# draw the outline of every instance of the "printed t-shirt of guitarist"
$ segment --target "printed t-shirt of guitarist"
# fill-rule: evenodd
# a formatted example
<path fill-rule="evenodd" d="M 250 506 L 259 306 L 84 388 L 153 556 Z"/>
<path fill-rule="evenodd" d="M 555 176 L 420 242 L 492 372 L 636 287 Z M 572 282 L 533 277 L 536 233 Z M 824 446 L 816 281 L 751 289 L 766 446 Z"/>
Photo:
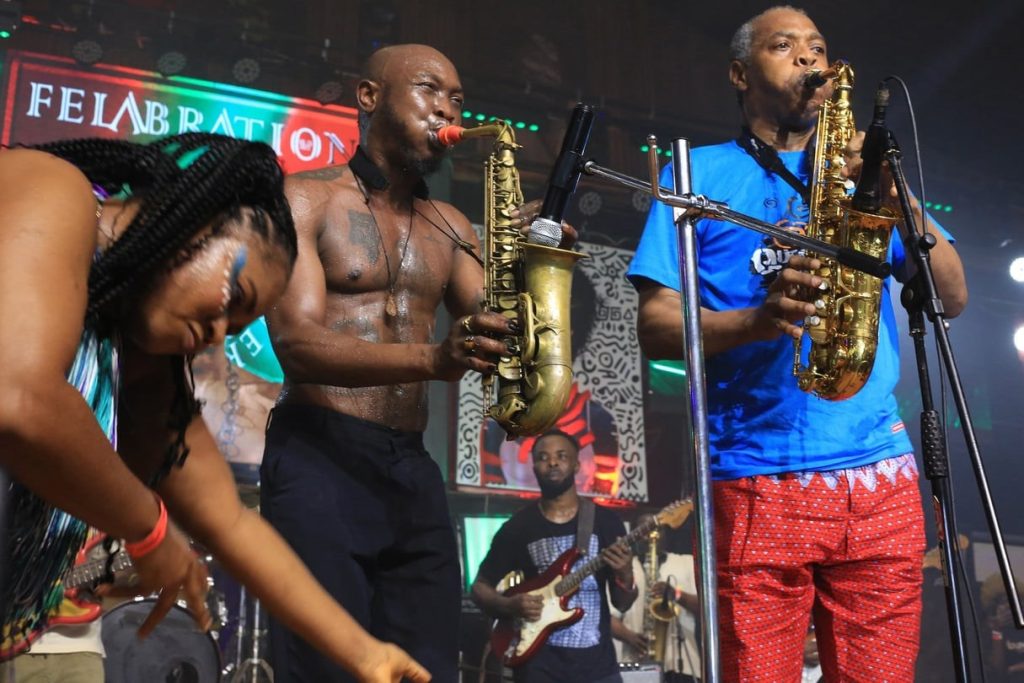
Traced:
<path fill-rule="evenodd" d="M 577 592 L 569 598 L 568 608 L 582 607 L 585 615 L 577 622 L 554 632 L 534 657 L 515 670 L 515 681 L 558 681 L 562 683 L 591 683 L 618 674 L 618 666 L 610 633 L 610 613 L 606 595 L 609 581 L 613 579 L 611 569 L 604 567 L 582 581 Z M 519 569 L 527 580 L 544 572 L 557 558 L 576 544 L 577 518 L 564 523 L 554 523 L 543 516 L 538 505 L 532 504 L 517 513 L 503 525 L 494 537 L 489 552 L 481 564 L 478 577 L 491 585 L 497 585 L 506 574 Z M 616 514 L 599 506 L 595 506 L 594 525 L 586 555 L 577 560 L 574 569 L 626 534 L 625 527 Z"/>

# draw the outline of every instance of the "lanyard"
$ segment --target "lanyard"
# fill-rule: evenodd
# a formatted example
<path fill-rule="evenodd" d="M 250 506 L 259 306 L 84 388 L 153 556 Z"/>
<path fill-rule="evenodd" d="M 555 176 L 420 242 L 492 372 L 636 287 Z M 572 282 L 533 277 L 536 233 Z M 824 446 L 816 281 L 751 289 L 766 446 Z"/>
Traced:
<path fill-rule="evenodd" d="M 798 179 L 783 163 L 776 150 L 755 136 L 748 127 L 744 126 L 740 135 L 736 139 L 738 145 L 746 152 L 765 170 L 774 173 L 784 180 L 798 192 L 806 204 L 810 205 L 810 191 L 809 186 Z"/>

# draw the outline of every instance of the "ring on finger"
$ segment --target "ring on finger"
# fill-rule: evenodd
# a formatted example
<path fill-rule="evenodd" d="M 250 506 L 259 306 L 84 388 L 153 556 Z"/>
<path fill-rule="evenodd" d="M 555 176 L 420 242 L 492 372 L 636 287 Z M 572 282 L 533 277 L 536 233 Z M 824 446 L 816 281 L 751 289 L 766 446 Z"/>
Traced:
<path fill-rule="evenodd" d="M 471 326 L 471 317 L 464 317 L 461 323 L 461 326 L 470 337 L 475 333 L 474 329 Z"/>
<path fill-rule="evenodd" d="M 464 340 L 462 345 L 464 352 L 468 355 L 474 355 L 475 351 L 478 346 L 474 336 L 469 336 Z"/>

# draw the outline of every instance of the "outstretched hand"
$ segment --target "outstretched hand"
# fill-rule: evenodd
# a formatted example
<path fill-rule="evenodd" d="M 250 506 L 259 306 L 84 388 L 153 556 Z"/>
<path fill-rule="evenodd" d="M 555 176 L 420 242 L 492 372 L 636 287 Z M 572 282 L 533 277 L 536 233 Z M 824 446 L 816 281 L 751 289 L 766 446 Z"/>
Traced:
<path fill-rule="evenodd" d="M 765 301 L 758 307 L 752 310 L 749 326 L 755 339 L 764 341 L 776 339 L 784 334 L 800 340 L 804 329 L 796 323 L 815 313 L 817 308 L 810 301 L 814 291 L 822 284 L 822 278 L 809 272 L 820 267 L 821 263 L 818 259 L 793 253 L 784 269 L 779 272 L 776 278 L 769 288 Z"/>
<path fill-rule="evenodd" d="M 399 683 L 405 679 L 414 683 L 428 683 L 431 679 L 430 673 L 401 649 L 393 644 L 378 641 L 368 650 L 355 676 L 363 683 Z"/>
<path fill-rule="evenodd" d="M 536 198 L 517 207 L 510 212 L 512 219 L 510 227 L 518 229 L 523 236 L 528 235 L 530 227 L 539 214 L 542 207 L 542 200 Z M 559 247 L 565 249 L 572 247 L 578 239 L 578 233 L 574 227 L 563 220 L 561 224 L 562 237 Z"/>
<path fill-rule="evenodd" d="M 173 525 L 169 524 L 166 536 L 159 546 L 151 552 L 132 561 L 139 580 L 129 586 L 100 585 L 95 592 L 99 597 L 130 597 L 159 592 L 153 608 L 138 630 L 138 635 L 143 638 L 149 635 L 175 604 L 181 593 L 198 627 L 207 632 L 213 623 L 206 601 L 206 596 L 209 589 L 208 574 L 206 568 L 190 547 L 188 541 Z"/>

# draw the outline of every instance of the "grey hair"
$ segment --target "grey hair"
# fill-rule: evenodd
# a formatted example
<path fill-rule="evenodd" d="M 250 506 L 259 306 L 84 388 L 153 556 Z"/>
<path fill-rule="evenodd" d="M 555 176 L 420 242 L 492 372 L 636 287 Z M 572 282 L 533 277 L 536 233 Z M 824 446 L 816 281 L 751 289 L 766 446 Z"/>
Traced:
<path fill-rule="evenodd" d="M 807 14 L 803 9 L 787 5 L 777 5 L 763 11 L 742 24 L 733 36 L 730 42 L 730 60 L 735 60 L 747 65 L 750 59 L 755 22 L 767 13 L 780 10 L 789 10 L 807 16 Z"/>

